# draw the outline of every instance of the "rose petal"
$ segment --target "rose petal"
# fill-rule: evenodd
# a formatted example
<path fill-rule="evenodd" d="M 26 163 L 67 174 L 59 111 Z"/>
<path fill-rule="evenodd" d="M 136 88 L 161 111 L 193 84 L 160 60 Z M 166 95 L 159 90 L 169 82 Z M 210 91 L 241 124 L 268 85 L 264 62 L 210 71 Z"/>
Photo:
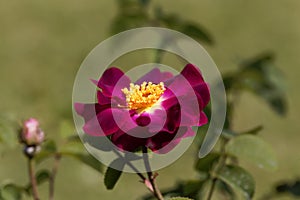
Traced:
<path fill-rule="evenodd" d="M 198 67 L 196 67 L 192 64 L 187 64 L 181 72 L 181 76 L 182 74 L 188 81 L 192 86 L 197 85 L 204 82 L 204 80 L 200 71 Z"/>
<path fill-rule="evenodd" d="M 173 77 L 173 74 L 169 72 L 161 72 L 160 69 L 156 68 L 154 68 L 149 72 L 147 73 L 142 77 L 136 81 L 136 84 L 142 84 L 144 82 L 152 82 L 158 84 L 156 83 L 164 82 L 164 81 Z"/>
<path fill-rule="evenodd" d="M 98 82 L 98 86 L 102 91 L 105 96 L 111 97 L 117 83 L 120 87 L 120 89 L 129 86 L 130 80 L 121 70 L 115 67 L 111 67 L 104 72 L 102 76 Z M 120 94 L 122 93 L 121 91 L 116 94 Z M 120 80 L 121 82 L 121 83 L 119 82 Z"/>
<path fill-rule="evenodd" d="M 140 138 L 134 137 L 120 130 L 113 134 L 111 138 L 111 139 L 113 143 L 114 144 L 119 148 L 122 150 L 126 151 L 130 151 L 131 152 L 142 146 L 145 146 L 147 138 Z"/>

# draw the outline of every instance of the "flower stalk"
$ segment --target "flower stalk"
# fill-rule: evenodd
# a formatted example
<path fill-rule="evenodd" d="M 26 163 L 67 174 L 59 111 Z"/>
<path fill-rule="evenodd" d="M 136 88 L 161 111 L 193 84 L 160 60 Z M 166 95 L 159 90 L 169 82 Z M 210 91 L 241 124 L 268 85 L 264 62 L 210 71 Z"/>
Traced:
<path fill-rule="evenodd" d="M 159 200 L 164 200 L 164 199 L 155 181 L 155 179 L 157 175 L 154 175 L 152 171 L 150 166 L 148 154 L 147 149 L 147 147 L 143 147 L 143 155 L 145 167 L 147 171 L 148 179 L 151 185 L 151 188 L 149 188 L 153 193 L 154 196 Z"/>
<path fill-rule="evenodd" d="M 32 188 L 33 199 L 36 200 L 40 200 L 37 187 L 37 183 L 35 175 L 34 165 L 33 160 L 32 158 L 28 157 L 28 169 L 29 177 Z"/>
<path fill-rule="evenodd" d="M 61 157 L 61 155 L 60 154 L 56 154 L 54 158 L 54 165 L 52 169 L 52 171 L 49 182 L 49 200 L 53 200 L 54 198 L 54 189 L 55 189 L 54 185 L 56 176 L 58 169 L 59 164 Z"/>

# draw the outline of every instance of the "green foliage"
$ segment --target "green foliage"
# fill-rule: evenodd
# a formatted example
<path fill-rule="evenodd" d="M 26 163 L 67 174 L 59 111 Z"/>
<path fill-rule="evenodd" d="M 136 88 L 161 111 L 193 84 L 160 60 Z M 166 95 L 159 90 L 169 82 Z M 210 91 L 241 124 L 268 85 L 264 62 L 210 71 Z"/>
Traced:
<path fill-rule="evenodd" d="M 196 163 L 195 167 L 197 171 L 202 172 L 206 172 L 208 173 L 212 168 L 214 164 L 218 161 L 220 157 L 220 153 L 214 152 L 211 153 L 205 157 L 198 160 Z"/>
<path fill-rule="evenodd" d="M 263 54 L 241 64 L 239 70 L 230 74 L 225 75 L 224 79 L 224 83 L 226 88 L 229 92 L 232 90 L 241 92 L 245 90 L 249 91 L 265 100 L 276 113 L 283 115 L 287 113 L 286 99 L 284 91 L 285 88 L 281 73 L 273 64 L 273 55 L 269 53 L 267 54 Z"/>
<path fill-rule="evenodd" d="M 198 24 L 194 22 L 185 20 L 176 14 L 168 14 L 163 11 L 160 7 L 156 7 L 153 12 L 154 14 L 152 17 L 151 12 L 150 0 L 118 0 L 119 10 L 118 14 L 113 21 L 111 28 L 111 33 L 116 34 L 122 31 L 128 30 L 133 28 L 137 28 L 147 26 L 157 26 L 164 27 L 176 30 L 193 38 L 207 43 L 208 44 L 213 44 L 213 40 L 212 37 L 205 28 Z"/>
<path fill-rule="evenodd" d="M 258 137 L 253 135 L 241 135 L 231 140 L 226 147 L 226 152 L 230 155 L 237 157 L 238 159 L 245 160 L 256 165 L 261 168 L 263 168 L 269 170 L 275 170 L 277 167 L 277 162 L 276 157 L 271 146 Z"/>
<path fill-rule="evenodd" d="M 125 164 L 122 160 L 123 159 L 117 159 L 113 161 L 112 162 L 108 168 L 107 168 L 104 179 L 104 183 L 107 189 L 111 190 L 112 189 L 113 189 L 122 174 L 122 171 L 116 170 L 116 169 L 112 167 L 114 167 L 118 166 L 119 168 L 123 168 Z"/>
<path fill-rule="evenodd" d="M 0 187 L 0 200 L 20 200 L 22 199 L 22 195 L 23 189 L 21 187 L 11 183 L 7 183 L 9 184 L 4 184 L 4 185 Z"/>
<path fill-rule="evenodd" d="M 278 184 L 276 187 L 276 193 L 280 194 L 284 193 L 282 194 L 290 194 L 296 197 L 300 197 L 300 180 L 298 179 L 299 180 L 295 180 L 295 182 L 289 183 L 286 182 Z"/>
<path fill-rule="evenodd" d="M 255 188 L 255 182 L 252 176 L 247 171 L 242 168 L 238 166 L 229 165 L 225 165 L 217 174 L 217 178 L 222 181 L 230 187 L 239 198 L 237 199 L 250 199 L 253 197 Z"/>
<path fill-rule="evenodd" d="M 156 20 L 161 26 L 175 30 L 176 30 L 193 38 L 207 43 L 209 44 L 213 44 L 213 40 L 211 35 L 209 34 L 207 30 L 198 24 L 197 24 L 193 22 L 182 19 L 180 16 L 173 14 L 166 14 L 161 8 L 157 8 L 155 11 L 155 18 Z"/>

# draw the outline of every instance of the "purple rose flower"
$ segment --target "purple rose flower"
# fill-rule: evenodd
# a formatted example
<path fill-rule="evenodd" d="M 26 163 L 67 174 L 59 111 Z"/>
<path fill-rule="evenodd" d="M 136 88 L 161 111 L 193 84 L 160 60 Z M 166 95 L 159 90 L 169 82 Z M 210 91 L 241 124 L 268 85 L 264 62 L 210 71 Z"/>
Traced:
<path fill-rule="evenodd" d="M 84 118 L 85 122 L 83 129 L 85 133 L 94 136 L 107 136 L 119 149 L 132 152 L 144 146 L 151 149 L 154 153 L 166 153 L 173 149 L 184 137 L 194 136 L 194 131 L 190 128 L 193 126 L 201 126 L 207 123 L 208 120 L 203 110 L 210 100 L 210 95 L 208 85 L 204 80 L 198 68 L 191 64 L 187 64 L 180 74 L 175 76 L 169 72 L 161 72 L 157 67 L 146 74 L 134 83 L 119 69 L 114 67 L 107 69 L 98 81 L 93 81 L 99 89 L 97 92 L 97 103 L 93 104 L 89 104 L 75 103 L 75 111 Z"/>

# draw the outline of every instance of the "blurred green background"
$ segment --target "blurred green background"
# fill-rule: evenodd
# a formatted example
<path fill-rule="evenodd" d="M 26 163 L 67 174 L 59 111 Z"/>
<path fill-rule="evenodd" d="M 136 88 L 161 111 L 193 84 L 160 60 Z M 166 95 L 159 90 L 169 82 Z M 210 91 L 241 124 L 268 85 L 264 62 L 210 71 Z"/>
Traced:
<path fill-rule="evenodd" d="M 0 107 L 1 115 L 10 115 L 19 119 L 24 119 L 32 116 L 41 120 L 42 126 L 49 138 L 55 138 L 61 120 L 72 120 L 72 109 L 71 100 L 73 82 L 81 63 L 88 53 L 100 42 L 109 37 L 111 24 L 118 11 L 116 1 L 109 1 L 57 0 L 47 1 L 29 0 L 25 1 L 13 0 L 0 0 Z M 253 167 L 248 162 L 245 167 L 252 172 L 256 180 L 256 198 L 271 190 L 272 184 L 284 180 L 291 180 L 300 176 L 299 136 L 300 126 L 300 95 L 299 91 L 300 79 L 300 60 L 298 55 L 300 51 L 300 0 L 254 0 L 250 1 L 220 0 L 194 0 L 178 1 L 166 0 L 162 1 L 153 0 L 153 6 L 160 5 L 165 12 L 173 13 L 203 25 L 211 34 L 215 42 L 214 46 L 203 44 L 214 60 L 222 73 L 228 72 L 237 68 L 237 63 L 248 58 L 267 51 L 273 51 L 276 56 L 275 64 L 283 71 L 289 110 L 286 117 L 279 117 L 261 100 L 256 98 L 251 94 L 243 94 L 236 109 L 234 125 L 235 130 L 245 130 L 256 125 L 263 125 L 264 128 L 260 135 L 274 147 L 279 161 L 279 169 L 275 172 L 268 172 Z M 113 191 L 107 191 L 103 184 L 103 177 L 95 171 L 71 159 L 64 159 L 58 173 L 56 189 L 56 199 L 135 199 L 148 192 L 135 175 L 129 174 L 122 176 L 121 180 Z M 26 161 L 20 153 L 21 147 L 16 149 L 0 146 L 0 181 L 9 180 L 25 184 L 27 180 Z M 160 171 L 158 182 L 161 188 L 167 188 L 173 186 L 175 181 L 191 178 L 196 175 L 192 170 L 195 150 L 192 146 L 186 154 L 171 166 Z M 40 187 L 44 192 L 41 199 L 46 199 L 47 184 Z M 275 199 L 294 199 L 286 196 Z M 143 62 L 143 57 L 138 57 L 136 61 Z"/>

